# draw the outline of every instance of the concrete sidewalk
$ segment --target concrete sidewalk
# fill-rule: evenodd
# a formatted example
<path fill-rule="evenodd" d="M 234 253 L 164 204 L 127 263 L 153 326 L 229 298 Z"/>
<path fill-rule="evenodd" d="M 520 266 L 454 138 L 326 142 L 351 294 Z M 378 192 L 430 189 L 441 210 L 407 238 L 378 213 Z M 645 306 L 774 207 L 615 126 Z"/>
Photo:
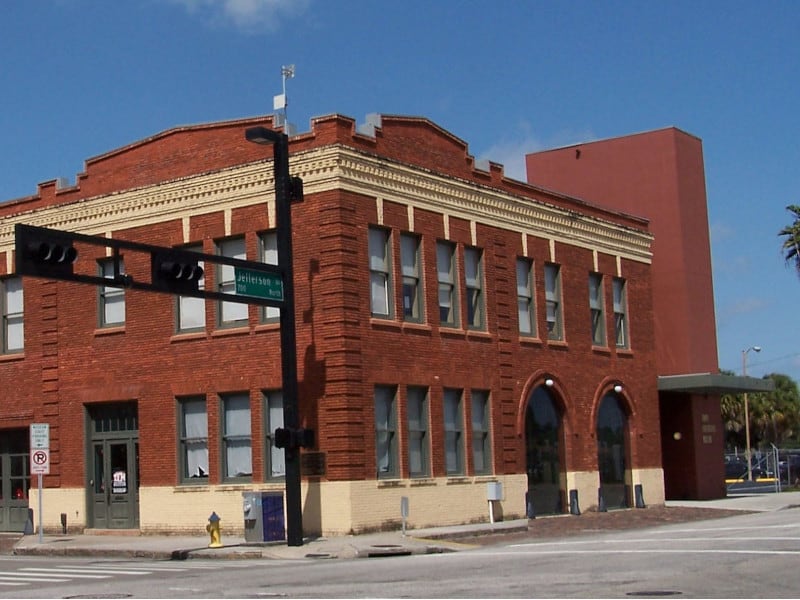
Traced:
<path fill-rule="evenodd" d="M 247 543 L 243 537 L 225 536 L 223 522 L 222 537 L 223 548 L 208 548 L 209 536 L 105 535 L 88 534 L 68 535 L 44 535 L 40 544 L 38 534 L 24 536 L 15 544 L 13 552 L 19 555 L 86 556 L 142 558 L 165 560 L 181 560 L 189 558 L 239 559 L 244 558 L 289 559 L 341 559 L 451 552 L 474 547 L 456 540 L 495 533 L 516 533 L 528 531 L 528 519 L 488 523 L 409 530 L 404 535 L 399 531 L 370 534 L 307 539 L 302 546 L 288 546 L 285 542 L 265 543 Z M 724 499 L 707 501 L 667 501 L 666 507 L 676 506 L 749 511 L 771 511 L 800 506 L 800 491 L 732 496 Z"/>

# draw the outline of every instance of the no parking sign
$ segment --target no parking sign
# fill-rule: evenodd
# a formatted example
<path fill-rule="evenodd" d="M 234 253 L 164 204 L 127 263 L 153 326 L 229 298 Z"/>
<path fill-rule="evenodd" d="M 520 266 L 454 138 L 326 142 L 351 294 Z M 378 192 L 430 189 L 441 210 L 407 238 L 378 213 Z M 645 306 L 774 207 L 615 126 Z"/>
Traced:
<path fill-rule="evenodd" d="M 45 423 L 35 423 L 30 425 L 30 474 L 50 474 L 49 436 L 49 424 Z"/>

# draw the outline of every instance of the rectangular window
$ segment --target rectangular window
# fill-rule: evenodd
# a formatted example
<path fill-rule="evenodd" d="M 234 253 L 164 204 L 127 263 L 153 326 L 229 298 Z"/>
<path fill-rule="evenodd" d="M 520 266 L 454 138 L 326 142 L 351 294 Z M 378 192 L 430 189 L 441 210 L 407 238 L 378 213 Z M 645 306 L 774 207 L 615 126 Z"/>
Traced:
<path fill-rule="evenodd" d="M 536 337 L 537 333 L 535 313 L 535 307 L 533 277 L 533 264 L 531 260 L 523 258 L 518 258 L 516 262 L 517 300 L 519 329 L 520 335 Z"/>
<path fill-rule="evenodd" d="M 394 478 L 399 476 L 397 444 L 396 409 L 396 386 L 376 386 L 374 399 L 375 409 L 375 425 L 377 472 L 378 478 Z"/>
<path fill-rule="evenodd" d="M 437 253 L 438 297 L 440 321 L 442 325 L 454 327 L 458 325 L 457 297 L 455 257 L 455 245 L 441 241 L 436 246 Z"/>
<path fill-rule="evenodd" d="M 391 266 L 389 242 L 390 238 L 389 231 L 384 229 L 371 227 L 368 234 L 371 299 L 371 312 L 374 317 L 392 317 L 391 286 Z"/>
<path fill-rule="evenodd" d="M 589 298 L 591 325 L 592 343 L 596 346 L 606 346 L 604 301 L 603 294 L 603 278 L 601 274 L 597 273 L 589 273 Z"/>
<path fill-rule="evenodd" d="M 205 398 L 190 398 L 179 401 L 180 431 L 180 455 L 181 465 L 180 476 L 182 482 L 207 482 L 209 474 L 208 427 L 207 407 Z"/>
<path fill-rule="evenodd" d="M 563 340 L 563 332 L 561 298 L 561 282 L 560 269 L 559 265 L 551 263 L 544 264 L 545 282 L 546 314 L 548 333 L 548 339 L 553 340 Z"/>
<path fill-rule="evenodd" d="M 473 468 L 475 474 L 486 474 L 491 473 L 490 418 L 489 392 L 484 390 L 471 390 L 472 447 L 473 451 Z"/>
<path fill-rule="evenodd" d="M 407 396 L 408 440 L 409 474 L 412 477 L 426 477 L 430 475 L 429 460 L 428 411 L 428 390 L 424 387 L 408 387 Z"/>
<path fill-rule="evenodd" d="M 404 233 L 400 237 L 401 249 L 402 286 L 403 317 L 406 321 L 421 322 L 423 318 L 423 299 L 420 270 L 419 266 L 420 238 L 416 235 Z"/>
<path fill-rule="evenodd" d="M 248 478 L 252 477 L 251 426 L 250 396 L 246 393 L 226 396 L 222 398 L 223 412 L 223 433 L 222 438 L 224 469 L 223 476 L 225 480 Z"/>
<path fill-rule="evenodd" d="M 125 323 L 125 292 L 123 287 L 99 286 L 99 325 L 102 327 L 119 326 Z M 110 279 L 115 279 L 114 260 L 103 260 L 99 262 L 99 272 L 102 277 Z M 119 262 L 119 274 L 124 274 L 124 263 L 120 257 Z"/>
<path fill-rule="evenodd" d="M 0 334 L 1 349 L 3 353 L 14 353 L 21 352 L 24 348 L 24 309 L 22 277 L 10 277 L 0 281 L 0 307 L 2 314 L 2 330 Z"/>
<path fill-rule="evenodd" d="M 445 469 L 447 475 L 464 475 L 463 425 L 462 390 L 458 389 L 444 389 L 444 418 L 445 440 Z"/>
<path fill-rule="evenodd" d="M 472 329 L 485 329 L 486 325 L 485 320 L 483 286 L 482 250 L 475 248 L 465 248 L 464 253 L 464 272 L 467 297 L 467 317 L 468 327 Z"/>
<path fill-rule="evenodd" d="M 178 296 L 178 331 L 182 332 L 203 330 L 206 324 L 205 305 L 205 299 L 186 296 Z M 202 246 L 197 245 L 183 248 L 185 250 L 196 252 L 202 252 Z M 205 276 L 198 283 L 198 289 L 203 291 L 205 282 Z M 204 269 L 205 266 L 203 261 L 198 261 L 198 266 Z"/>
<path fill-rule="evenodd" d="M 223 327 L 247 325 L 248 315 L 248 304 L 221 301 L 218 305 L 218 324 Z M 227 257 L 246 260 L 245 238 L 236 238 L 219 242 L 217 248 L 218 254 Z M 228 265 L 219 265 L 217 275 L 217 291 L 222 293 L 235 294 L 235 267 Z"/>
<path fill-rule="evenodd" d="M 622 278 L 615 277 L 612 281 L 613 293 L 613 303 L 615 334 L 615 342 L 617 347 L 626 348 L 629 346 L 627 314 L 627 302 L 626 281 Z"/>
<path fill-rule="evenodd" d="M 265 264 L 272 265 L 278 265 L 277 235 L 275 231 L 271 231 L 263 234 L 259 237 L 259 260 Z M 263 307 L 261 310 L 261 321 L 272 323 L 280 321 L 280 309 L 276 307 Z"/>
<path fill-rule="evenodd" d="M 265 447 L 267 455 L 265 463 L 266 479 L 273 479 L 285 477 L 286 472 L 285 465 L 285 453 L 283 449 L 275 447 L 274 442 L 274 433 L 276 429 L 282 428 L 284 424 L 283 409 L 283 396 L 281 391 L 271 391 L 264 394 L 264 407 L 266 440 Z"/>

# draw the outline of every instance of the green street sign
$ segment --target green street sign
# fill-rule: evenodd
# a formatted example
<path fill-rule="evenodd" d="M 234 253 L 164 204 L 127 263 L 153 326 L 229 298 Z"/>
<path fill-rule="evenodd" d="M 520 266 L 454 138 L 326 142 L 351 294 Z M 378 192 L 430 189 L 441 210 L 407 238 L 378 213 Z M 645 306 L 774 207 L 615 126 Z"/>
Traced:
<path fill-rule="evenodd" d="M 235 283 L 235 294 L 279 301 L 284 301 L 283 285 L 282 278 L 280 274 L 244 268 L 234 267 Z"/>

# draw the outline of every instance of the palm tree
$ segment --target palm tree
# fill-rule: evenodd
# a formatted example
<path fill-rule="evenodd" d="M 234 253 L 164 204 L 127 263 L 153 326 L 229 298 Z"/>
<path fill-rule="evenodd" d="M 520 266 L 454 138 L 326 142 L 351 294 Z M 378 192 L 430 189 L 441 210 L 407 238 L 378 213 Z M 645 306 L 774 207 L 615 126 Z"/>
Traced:
<path fill-rule="evenodd" d="M 793 222 L 781 230 L 778 235 L 785 236 L 782 243 L 782 251 L 787 265 L 793 265 L 800 276 L 800 205 L 790 205 L 785 208 L 793 214 Z"/>

